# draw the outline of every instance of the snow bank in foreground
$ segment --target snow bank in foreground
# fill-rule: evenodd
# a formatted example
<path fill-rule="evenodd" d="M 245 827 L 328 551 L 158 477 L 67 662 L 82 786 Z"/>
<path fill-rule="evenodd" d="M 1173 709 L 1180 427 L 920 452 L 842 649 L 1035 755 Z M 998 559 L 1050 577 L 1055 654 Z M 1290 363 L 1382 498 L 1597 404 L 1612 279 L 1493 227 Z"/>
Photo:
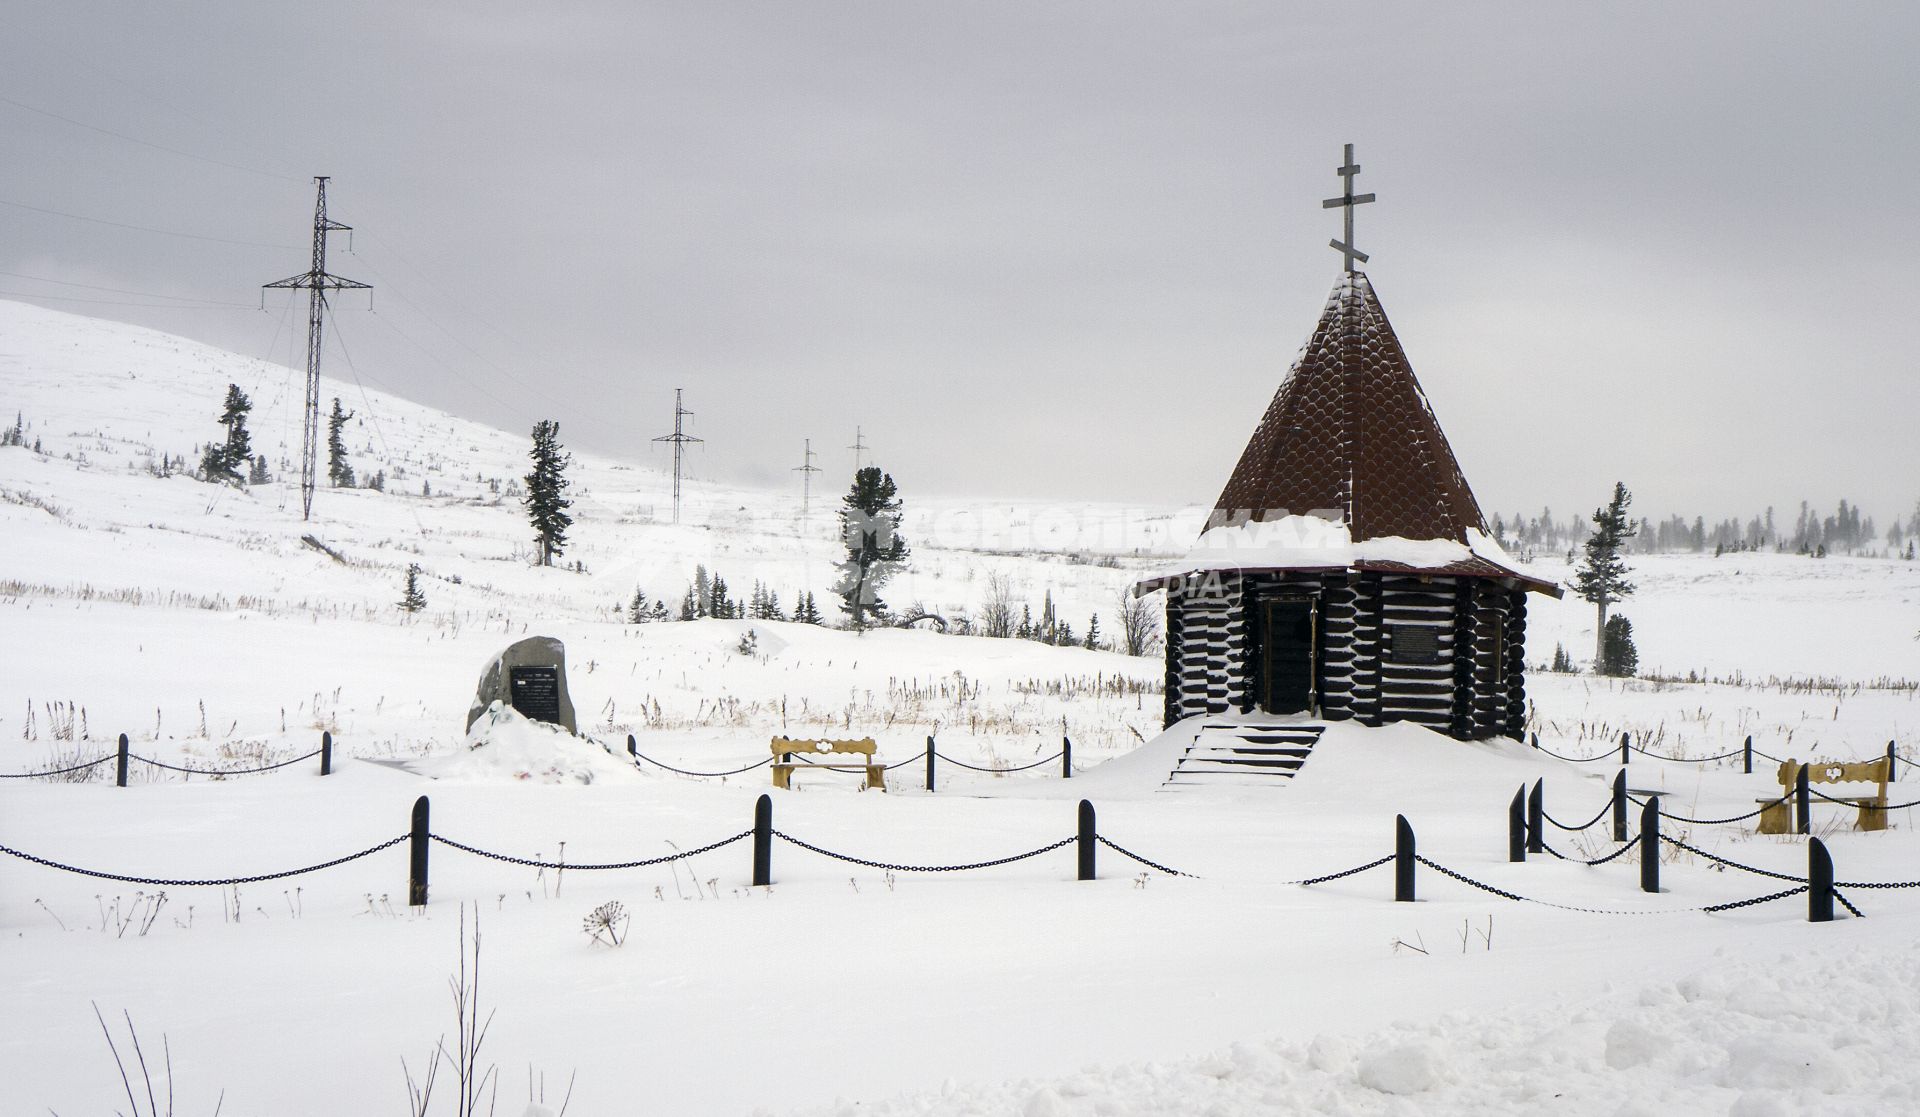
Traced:
<path fill-rule="evenodd" d="M 1563 1010 L 1440 1019 L 1386 1030 L 1352 1040 L 1323 1035 L 1307 1043 L 1249 1042 L 1200 1058 L 1087 1070 L 1051 1081 L 959 1087 L 872 1103 L 844 1102 L 816 1112 L 835 1115 L 1100 1115 L 1385 1114 L 1573 1113 L 1619 1117 L 1675 1113 L 1768 1117 L 1773 1115 L 1912 1112 L 1920 1098 L 1920 1017 L 1914 1012 L 1920 960 L 1910 956 L 1824 961 L 1798 956 L 1771 962 L 1730 964 Z"/>
<path fill-rule="evenodd" d="M 591 784 L 599 779 L 637 776 L 630 763 L 613 755 L 605 746 L 588 738 L 575 736 L 559 726 L 529 720 L 498 700 L 474 722 L 461 748 L 454 753 L 430 756 L 407 766 L 412 770 L 429 778 L 484 781 L 509 780 L 559 784 Z"/>

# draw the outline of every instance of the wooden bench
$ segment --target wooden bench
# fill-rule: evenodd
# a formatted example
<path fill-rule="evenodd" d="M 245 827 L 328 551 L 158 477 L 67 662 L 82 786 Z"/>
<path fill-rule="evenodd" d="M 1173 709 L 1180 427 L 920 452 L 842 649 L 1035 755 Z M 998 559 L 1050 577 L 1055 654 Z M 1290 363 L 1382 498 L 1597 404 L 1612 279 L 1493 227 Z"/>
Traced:
<path fill-rule="evenodd" d="M 1756 801 L 1767 805 L 1760 815 L 1758 831 L 1764 834 L 1788 834 L 1794 831 L 1794 794 L 1801 768 L 1805 766 L 1808 784 L 1877 784 L 1874 794 L 1828 795 L 1828 799 L 1845 802 L 1858 808 L 1857 829 L 1864 831 L 1879 831 L 1887 828 L 1887 787 L 1890 765 L 1887 757 L 1871 761 L 1847 763 L 1816 762 L 1804 766 L 1792 758 L 1780 763 L 1778 777 L 1783 790 L 1781 800 L 1761 799 Z"/>
<path fill-rule="evenodd" d="M 791 790 L 791 775 L 797 767 L 824 768 L 843 771 L 864 771 L 866 788 L 885 790 L 885 766 L 875 755 L 877 747 L 872 737 L 853 740 L 799 739 L 777 736 L 770 743 L 775 758 L 772 768 L 773 787 Z M 824 760 L 795 760 L 796 755 L 829 757 Z M 850 759 L 839 760 L 834 757 L 846 757 Z"/>

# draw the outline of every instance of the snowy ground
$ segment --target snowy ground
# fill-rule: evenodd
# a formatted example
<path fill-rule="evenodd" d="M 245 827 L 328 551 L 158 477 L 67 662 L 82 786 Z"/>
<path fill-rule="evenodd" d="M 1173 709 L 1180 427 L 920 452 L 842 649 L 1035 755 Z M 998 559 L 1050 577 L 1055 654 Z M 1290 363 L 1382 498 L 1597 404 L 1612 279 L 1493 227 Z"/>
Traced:
<path fill-rule="evenodd" d="M 324 492 L 310 526 L 284 483 L 245 494 L 146 473 L 147 456 L 191 453 L 229 380 L 270 401 L 273 371 L 176 340 L 0 302 L 0 411 L 22 410 L 47 453 L 0 449 L 0 773 L 96 756 L 122 731 L 138 753 L 178 763 L 237 765 L 306 753 L 329 728 L 344 759 L 330 778 L 308 761 L 264 776 L 184 779 L 135 766 L 135 785 L 0 779 L 0 845 L 128 876 L 250 876 L 352 853 L 403 833 L 415 798 L 430 795 L 435 833 L 493 851 L 578 863 L 654 858 L 745 831 L 766 773 L 697 781 L 513 728 L 469 752 L 461 718 L 486 657 L 529 631 L 565 639 L 583 731 L 678 766 L 717 770 L 761 759 L 773 732 L 873 734 L 890 759 L 907 759 L 934 733 L 942 752 L 987 767 L 1029 762 L 1073 738 L 1081 775 L 980 776 L 947 766 L 933 795 L 902 767 L 882 795 L 823 772 L 776 796 L 776 827 L 826 849 L 894 863 L 973 862 L 1031 850 L 1071 835 L 1079 798 L 1095 801 L 1104 837 L 1195 877 L 1155 875 L 1103 848 L 1099 882 L 1075 883 L 1072 848 L 975 873 L 885 873 L 775 843 L 773 889 L 752 890 L 745 842 L 665 867 L 554 873 L 434 848 L 432 904 L 408 910 L 404 846 L 309 876 L 224 890 L 110 883 L 0 858 L 1 1112 L 105 1112 L 126 1101 L 91 1007 L 132 1013 L 149 1054 L 165 1034 L 180 1112 L 274 1113 L 403 1112 L 402 1057 L 416 1070 L 451 1023 L 447 991 L 462 905 L 484 932 L 482 1000 L 499 1011 L 484 1054 L 501 1065 L 500 1112 L 517 1112 L 541 1073 L 550 1105 L 578 1069 L 570 1112 L 767 1113 L 1879 1113 L 1915 1105 L 1916 891 L 1847 891 L 1869 918 L 1810 926 L 1802 897 L 1715 915 L 1690 910 L 1786 887 L 1684 854 L 1665 865 L 1665 894 L 1641 894 L 1632 856 L 1601 867 L 1505 859 L 1505 804 L 1519 785 L 1544 778 L 1549 813 L 1581 822 L 1601 807 L 1614 764 L 1566 764 L 1512 744 L 1462 746 L 1411 729 L 1334 729 L 1294 785 L 1272 794 L 1157 792 L 1158 661 L 924 632 L 843 633 L 764 621 L 627 626 L 614 613 L 637 586 L 676 602 L 697 562 L 721 571 L 741 596 L 755 581 L 824 594 L 833 544 L 825 515 L 800 524 L 796 495 L 701 487 L 688 526 L 670 526 L 657 470 L 582 459 L 576 572 L 527 568 L 519 514 L 489 484 L 523 473 L 523 439 L 369 394 L 360 471 L 389 470 L 388 494 Z M 1542 745 L 1573 756 L 1603 751 L 1625 730 L 1670 756 L 1717 754 L 1749 735 L 1774 755 L 1853 757 L 1920 749 L 1919 678 L 1920 576 L 1912 564 L 1777 556 L 1641 559 L 1633 615 L 1647 667 L 1717 683 L 1623 682 L 1536 673 L 1530 683 Z M 1075 626 L 1192 536 L 1194 513 L 912 501 L 916 573 L 892 598 L 954 612 L 977 609 L 987 574 L 1007 574 L 1036 609 L 1048 590 Z M 1696 818 L 1743 813 L 1774 787 L 1767 772 L 1634 759 L 1630 782 Z M 1392 904 L 1390 868 L 1310 888 L 1285 883 L 1386 855 L 1396 813 L 1411 819 L 1426 857 L 1502 889 L 1603 914 L 1504 900 L 1422 869 L 1420 904 Z M 1913 880 L 1920 855 L 1907 811 L 1879 835 L 1850 832 L 1840 807 L 1815 812 L 1843 880 Z M 1806 842 L 1730 826 L 1681 829 L 1701 849 L 1776 872 L 1804 874 Z M 1590 608 L 1535 600 L 1529 659 L 1591 646 Z M 633 914 L 624 946 L 596 945 L 580 929 L 588 910 L 613 899 Z M 408 561 L 429 570 L 429 611 L 408 621 L 393 606 Z M 351 560 L 342 566 L 298 542 L 310 530 Z M 1608 843 L 1569 835 L 1564 853 L 1605 853 Z"/>

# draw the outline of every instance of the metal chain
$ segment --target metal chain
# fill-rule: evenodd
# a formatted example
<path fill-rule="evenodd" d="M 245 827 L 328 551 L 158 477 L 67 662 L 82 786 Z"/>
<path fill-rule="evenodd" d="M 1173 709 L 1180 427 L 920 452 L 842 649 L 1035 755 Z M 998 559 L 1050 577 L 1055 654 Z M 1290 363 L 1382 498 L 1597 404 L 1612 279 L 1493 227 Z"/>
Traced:
<path fill-rule="evenodd" d="M 1065 753 L 1057 752 L 1050 756 L 1026 765 L 1007 768 L 989 768 L 974 766 L 936 752 L 935 754 L 938 759 L 972 771 L 993 774 L 1001 774 L 1025 771 L 1058 761 Z"/>
<path fill-rule="evenodd" d="M 1803 884 L 1797 887 L 1766 895 L 1739 901 L 1710 905 L 1698 910 L 1713 913 L 1727 911 L 1765 903 L 1793 896 L 1808 891 L 1810 886 Z"/>
<path fill-rule="evenodd" d="M 952 872 L 994 867 L 1020 861 L 1059 849 L 1077 841 L 1077 835 L 1028 852 L 982 862 L 950 865 L 912 865 L 880 862 L 837 853 L 814 845 L 775 829 L 773 836 L 814 853 L 845 862 L 881 870 L 903 872 Z"/>
<path fill-rule="evenodd" d="M 922 751 L 907 759 L 888 765 L 884 766 L 883 770 L 889 771 L 912 764 L 918 763 L 924 760 L 928 750 L 924 749 Z"/>
<path fill-rule="evenodd" d="M 1836 889 L 1830 890 L 1832 896 L 1836 899 L 1856 918 L 1864 918 L 1864 914 L 1851 902 Z"/>
<path fill-rule="evenodd" d="M 1739 749 L 1713 756 L 1697 758 L 1676 757 L 1655 753 L 1637 745 L 1628 745 L 1632 750 L 1653 759 L 1676 763 L 1707 763 L 1743 755 L 1745 750 Z"/>
<path fill-rule="evenodd" d="M 1586 859 L 1571 857 L 1561 853 L 1543 840 L 1542 847 L 1550 854 L 1558 859 L 1588 866 L 1595 867 L 1606 864 L 1622 856 L 1636 847 L 1639 840 L 1638 836 L 1628 837 L 1614 852 L 1595 859 Z"/>
<path fill-rule="evenodd" d="M 1132 852 L 1122 847 L 1102 836 L 1095 834 L 1096 841 L 1118 853 L 1148 867 L 1173 876 L 1197 879 L 1194 875 L 1176 870 L 1150 860 Z"/>
<path fill-rule="evenodd" d="M 1541 812 L 1543 818 L 1552 825 L 1564 831 L 1575 832 L 1583 831 L 1599 823 L 1613 809 L 1610 801 L 1591 820 L 1579 826 L 1571 826 L 1557 821 L 1549 814 L 1543 808 Z"/>
<path fill-rule="evenodd" d="M 1661 833 L 1660 840 L 1681 849 L 1728 867 L 1738 869 L 1752 874 L 1805 885 L 1808 879 L 1800 877 L 1757 868 L 1723 858 Z"/>
<path fill-rule="evenodd" d="M 60 775 L 88 769 L 115 758 L 117 754 L 107 754 L 94 760 L 64 768 L 44 771 L 35 771 L 16 773 L 6 773 L 0 774 L 0 779 L 10 778 L 17 779 L 25 779 Z"/>
<path fill-rule="evenodd" d="M 701 847 L 655 858 L 613 863 L 578 863 L 550 862 L 532 858 L 523 858 L 480 849 L 436 834 L 427 835 L 432 840 L 467 853 L 512 864 L 545 869 L 593 871 L 637 868 L 677 861 L 713 851 L 750 836 L 753 831 L 748 830 Z"/>
<path fill-rule="evenodd" d="M 1454 879 L 1484 891 L 1510 900 L 1523 902 L 1527 899 L 1519 895 L 1472 879 L 1421 856 L 1416 854 L 1414 858 L 1417 862 Z"/>
<path fill-rule="evenodd" d="M 1368 863 L 1335 873 L 1294 881 L 1280 883 L 1307 886 L 1328 882 L 1371 870 L 1394 860 L 1394 855 L 1387 855 Z"/>
<path fill-rule="evenodd" d="M 1826 801 L 1842 805 L 1862 807 L 1862 809 L 1889 812 L 1920 805 L 1920 800 L 1884 806 L 1869 802 L 1857 802 L 1844 798 L 1838 798 L 1827 795 L 1810 785 L 1807 790 L 1813 796 Z"/>
<path fill-rule="evenodd" d="M 173 765 L 157 760 L 129 753 L 129 758 L 151 766 L 167 770 L 191 774 L 210 775 L 227 775 L 252 774 L 274 770 L 304 761 L 320 755 L 321 750 L 316 749 L 306 754 L 283 761 L 261 767 L 248 769 L 220 769 Z"/>
<path fill-rule="evenodd" d="M 330 868 L 366 857 L 408 840 L 411 835 L 403 834 L 361 851 L 306 867 L 287 871 L 228 878 L 184 879 L 146 878 L 91 870 L 59 862 L 0 845 L 0 852 L 50 868 L 95 878 L 133 884 L 162 887 L 223 886 L 258 883 L 306 874 Z"/>
<path fill-rule="evenodd" d="M 665 764 L 645 755 L 636 752 L 630 755 L 637 761 L 644 761 L 671 772 L 687 776 L 703 778 L 728 776 L 743 773 L 772 763 L 774 758 L 770 756 L 755 763 L 736 769 L 718 772 L 701 772 L 682 769 Z"/>
<path fill-rule="evenodd" d="M 1593 756 L 1582 758 L 1563 755 L 1536 744 L 1534 748 L 1554 758 L 1573 763 L 1586 763 L 1604 760 L 1613 755 L 1612 750 Z"/>
<path fill-rule="evenodd" d="M 1624 909 L 1603 909 L 1564 904 L 1520 895 L 1482 883 L 1438 864 L 1422 856 L 1416 855 L 1416 861 L 1447 876 L 1478 889 L 1512 900 L 1578 913 L 1616 915 L 1662 915 L 1688 913 L 1713 910 L 1707 907 L 1646 909 L 1642 910 Z"/>
<path fill-rule="evenodd" d="M 1896 890 L 1916 888 L 1920 888 L 1920 880 L 1914 881 L 1897 881 L 1875 882 L 1845 881 L 1835 883 L 1835 888 L 1842 887 L 1881 890 Z"/>
<path fill-rule="evenodd" d="M 1750 813 L 1723 819 L 1702 819 L 1672 814 L 1665 811 L 1657 812 L 1661 818 L 1677 822 L 1695 825 L 1723 825 L 1747 821 L 1757 817 L 1772 807 L 1788 801 L 1787 797 L 1783 797 L 1766 802 L 1760 807 Z M 1649 800 L 1638 799 L 1629 796 L 1629 801 L 1643 808 Z"/>

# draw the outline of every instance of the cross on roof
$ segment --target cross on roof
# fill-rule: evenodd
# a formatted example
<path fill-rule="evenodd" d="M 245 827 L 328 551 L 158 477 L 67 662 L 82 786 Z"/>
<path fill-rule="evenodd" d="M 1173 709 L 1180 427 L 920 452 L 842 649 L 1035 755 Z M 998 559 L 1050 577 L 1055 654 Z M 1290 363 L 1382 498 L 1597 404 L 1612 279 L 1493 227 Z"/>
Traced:
<path fill-rule="evenodd" d="M 1324 200 L 1322 209 L 1344 208 L 1344 239 L 1330 240 L 1330 246 L 1343 253 L 1345 272 L 1355 272 L 1355 262 L 1366 263 L 1370 257 L 1353 246 L 1354 238 L 1353 222 L 1355 205 L 1374 202 L 1375 194 L 1354 195 L 1354 179 L 1362 168 L 1354 162 L 1354 144 L 1344 144 L 1344 164 L 1336 170 L 1344 182 L 1343 196 Z"/>

